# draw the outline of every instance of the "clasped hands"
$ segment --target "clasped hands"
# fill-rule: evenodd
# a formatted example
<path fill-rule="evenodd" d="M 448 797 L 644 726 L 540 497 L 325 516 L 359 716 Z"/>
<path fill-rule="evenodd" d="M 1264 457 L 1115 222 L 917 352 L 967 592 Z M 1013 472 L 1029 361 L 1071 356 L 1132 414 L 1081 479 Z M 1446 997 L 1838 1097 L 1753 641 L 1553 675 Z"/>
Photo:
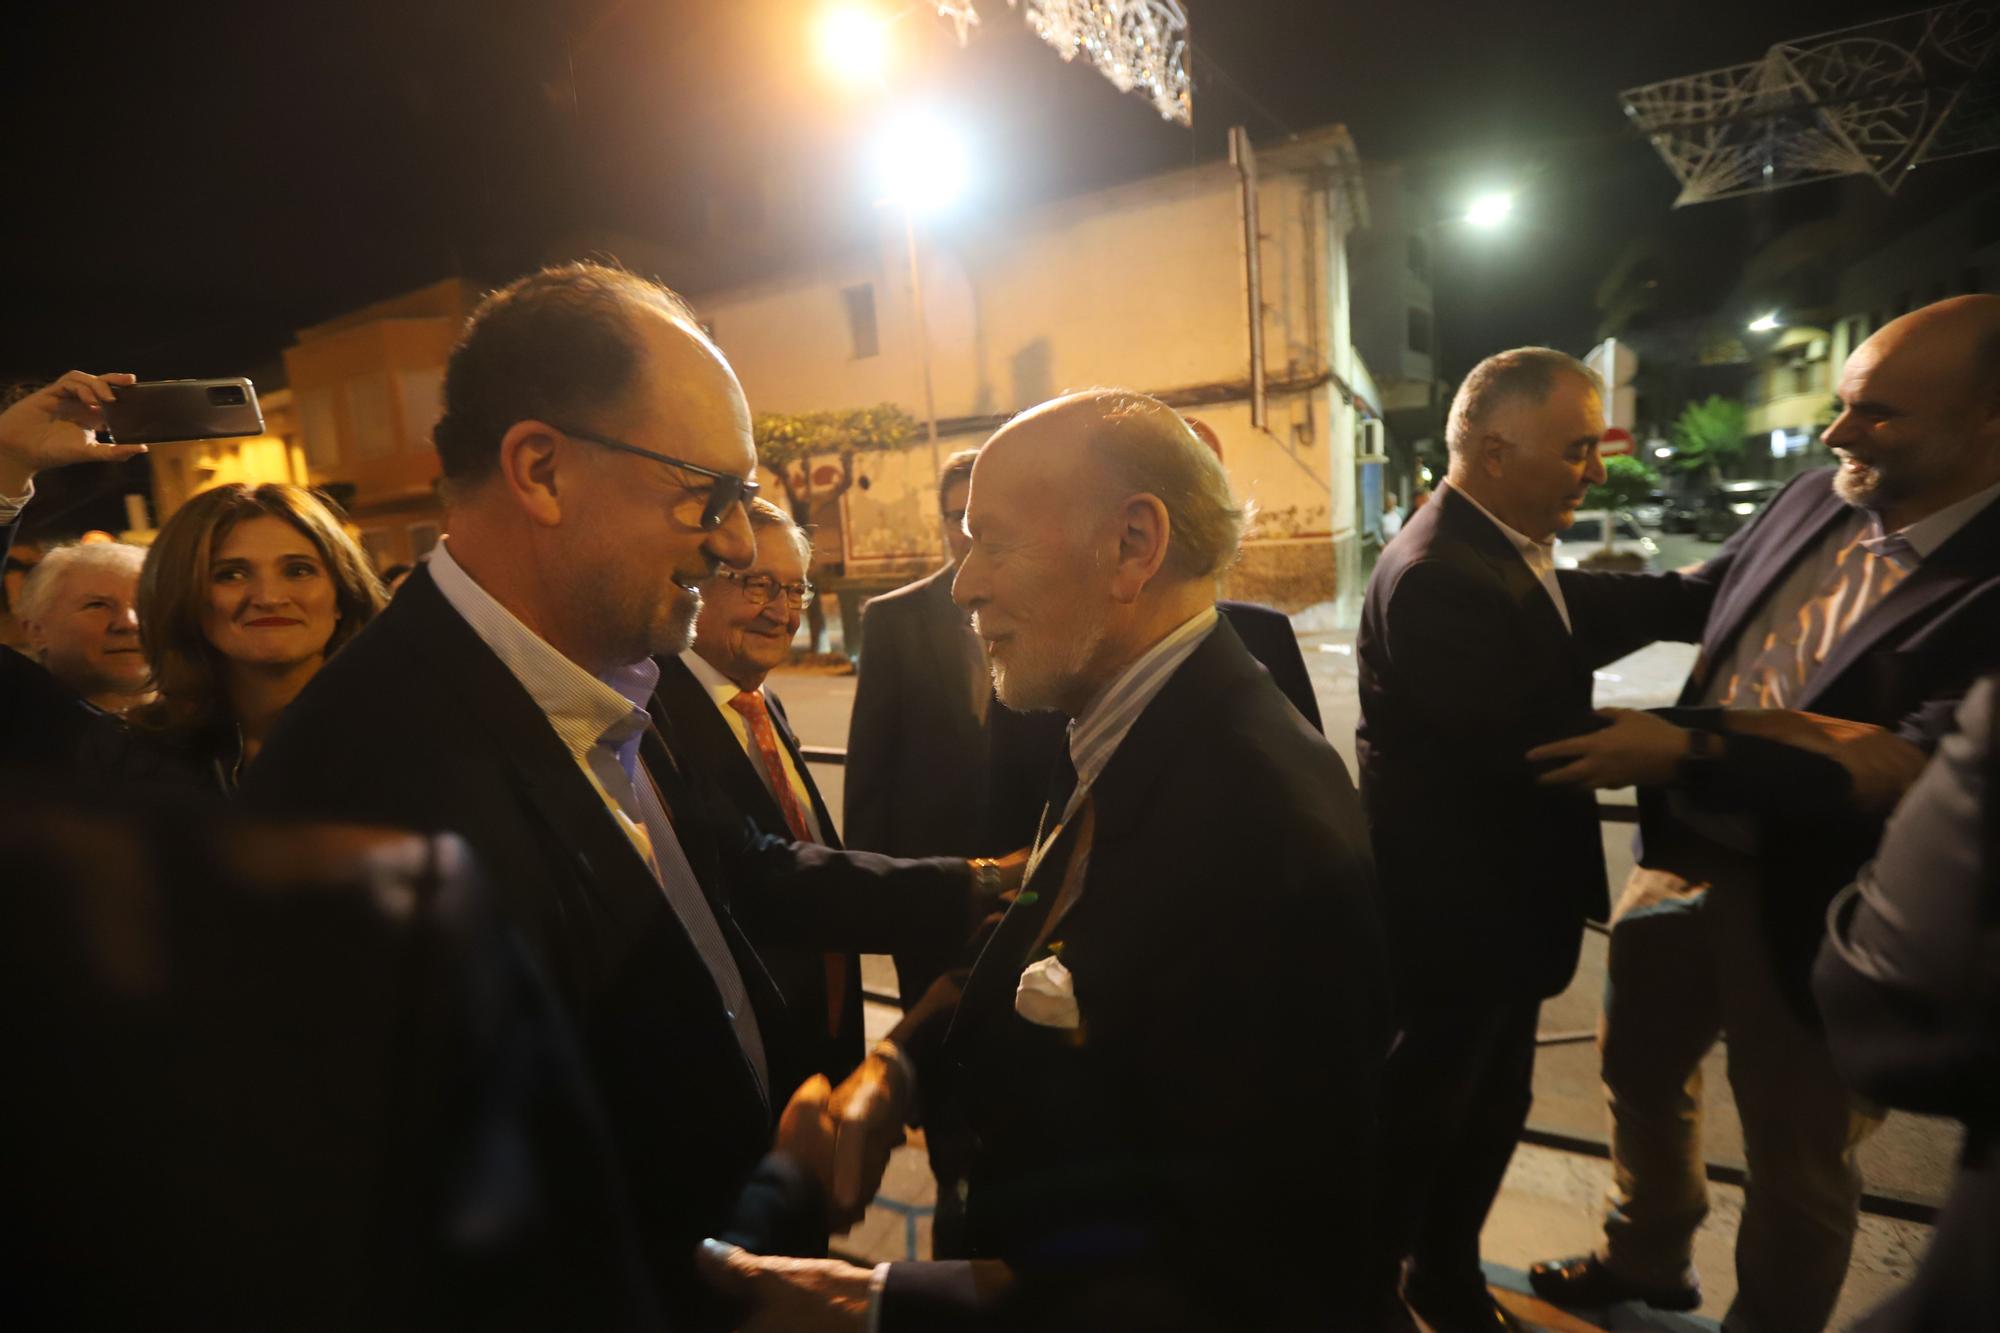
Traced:
<path fill-rule="evenodd" d="M 1925 751 L 1884 728 L 1797 710 L 1731 710 L 1722 715 L 1727 732 L 1764 737 L 1832 758 L 1850 774 L 1855 804 L 1865 811 L 1880 812 L 1893 806 L 1928 761 Z M 1525 756 L 1530 763 L 1570 761 L 1538 778 L 1542 785 L 1576 784 L 1599 788 L 1665 784 L 1673 780 L 1679 763 L 1690 754 L 1691 732 L 1642 709 L 1597 709 L 1608 725 L 1598 730 L 1533 748 Z"/>
<path fill-rule="evenodd" d="M 824 1075 L 816 1075 L 798 1088 L 781 1116 L 774 1147 L 814 1172 L 826 1197 L 830 1232 L 841 1235 L 858 1223 L 876 1192 L 892 1151 L 906 1140 L 905 1126 L 912 1093 L 905 1065 L 887 1048 L 878 1046 L 836 1090 Z M 742 1330 L 794 1333 L 860 1329 L 866 1316 L 871 1271 L 842 1261 L 758 1255 L 710 1239 L 698 1250 L 697 1265 L 709 1284 L 749 1308 Z"/>

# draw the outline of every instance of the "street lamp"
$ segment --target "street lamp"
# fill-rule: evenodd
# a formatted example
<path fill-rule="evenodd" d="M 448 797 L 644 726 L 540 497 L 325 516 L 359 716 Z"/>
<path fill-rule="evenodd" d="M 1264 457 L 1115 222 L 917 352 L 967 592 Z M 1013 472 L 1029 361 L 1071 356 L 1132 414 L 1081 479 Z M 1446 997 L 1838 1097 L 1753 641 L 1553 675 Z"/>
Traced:
<path fill-rule="evenodd" d="M 934 212 L 951 203 L 965 187 L 968 161 L 961 142 L 948 126 L 931 115 L 907 117 L 891 126 L 880 144 L 876 165 L 886 201 L 900 206 L 904 216 L 913 311 L 920 354 L 926 433 L 934 474 L 941 470 L 938 442 L 931 359 L 920 266 L 917 221 L 919 212 Z"/>
<path fill-rule="evenodd" d="M 1778 313 L 1774 311 L 1765 314 L 1754 320 L 1746 326 L 1748 331 L 1760 333 L 1773 331 L 1781 327 L 1781 323 Z"/>
<path fill-rule="evenodd" d="M 839 80 L 849 83 L 879 83 L 891 54 L 887 22 L 865 9 L 843 7 L 827 12 L 818 25 L 818 43 L 821 63 Z"/>
<path fill-rule="evenodd" d="M 1466 224 L 1481 230 L 1492 230 L 1501 226 L 1511 217 L 1514 205 L 1513 194 L 1496 192 L 1482 195 L 1473 201 L 1462 219 Z"/>

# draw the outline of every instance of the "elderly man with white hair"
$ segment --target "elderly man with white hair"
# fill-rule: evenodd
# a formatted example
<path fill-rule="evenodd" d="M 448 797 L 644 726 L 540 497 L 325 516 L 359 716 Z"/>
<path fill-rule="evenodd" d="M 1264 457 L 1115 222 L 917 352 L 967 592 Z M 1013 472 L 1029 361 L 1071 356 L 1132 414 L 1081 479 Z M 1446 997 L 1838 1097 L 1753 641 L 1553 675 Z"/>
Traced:
<path fill-rule="evenodd" d="M 116 542 L 60 546 L 43 558 L 20 587 L 13 610 L 27 637 L 29 655 L 0 647 L 0 765 L 46 768 L 71 766 L 91 729 L 145 699 L 149 672 L 139 648 L 135 609 L 137 577 L 145 552 Z M 131 375 L 94 376 L 74 371 L 43 388 L 20 396 L 0 413 L 0 552 L 10 547 L 20 516 L 33 496 L 36 472 L 75 463 L 123 460 L 144 451 L 144 446 L 108 446 L 96 442 L 92 429 L 102 423 L 101 407 Z"/>
<path fill-rule="evenodd" d="M 963 1156 L 968 1262 L 882 1265 L 874 1272 L 830 1261 L 764 1259 L 718 1244 L 705 1254 L 713 1280 L 751 1307 L 750 1328 L 1250 1328 L 1347 1326 L 1360 1294 L 1354 1226 L 1362 1225 L 1378 1072 L 1387 1044 L 1387 979 L 1358 795 L 1334 750 L 1293 708 L 1215 608 L 1219 580 L 1235 557 L 1245 516 L 1217 459 L 1167 406 L 1136 393 L 1101 389 L 1058 399 L 1020 415 L 986 443 L 974 468 L 965 523 L 972 545 L 952 589 L 986 646 L 1000 699 L 1012 708 L 1054 710 L 1073 719 L 1022 890 L 834 1097 L 833 1198 L 852 1218 L 866 1201 L 906 1118 L 920 1103 L 927 1133 Z M 1256 1261 L 1233 1263 L 1253 1234 Z"/>

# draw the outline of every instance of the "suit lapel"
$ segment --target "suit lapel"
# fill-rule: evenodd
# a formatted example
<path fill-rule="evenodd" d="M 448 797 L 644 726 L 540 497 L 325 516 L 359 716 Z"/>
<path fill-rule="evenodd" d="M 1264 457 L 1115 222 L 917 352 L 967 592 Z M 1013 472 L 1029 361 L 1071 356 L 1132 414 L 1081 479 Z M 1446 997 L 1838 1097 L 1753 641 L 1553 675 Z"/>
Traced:
<path fill-rule="evenodd" d="M 1511 602 L 1524 611 L 1545 641 L 1558 645 L 1558 654 L 1578 669 L 1583 668 L 1570 628 L 1564 622 L 1553 598 L 1506 535 L 1467 498 L 1448 485 L 1435 503 L 1442 505 L 1439 522 L 1446 535 L 1473 551 L 1500 582 Z"/>
<path fill-rule="evenodd" d="M 661 726 L 663 715 L 673 749 L 685 754 L 694 773 L 682 775 L 691 782 L 705 782 L 717 788 L 761 828 L 775 832 L 787 829 L 782 813 L 749 756 L 711 696 L 691 670 L 676 657 L 658 657 L 662 675 L 656 695 L 655 724 Z"/>
<path fill-rule="evenodd" d="M 1826 490 L 1800 520 L 1780 529 L 1782 535 L 1750 566 L 1735 587 L 1727 591 L 1712 616 L 1709 629 L 1704 634 L 1698 666 L 1683 692 L 1682 702 L 1692 702 L 1705 693 L 1716 665 L 1729 659 L 1748 620 L 1804 556 L 1824 540 L 1829 527 L 1852 510 L 1832 489 L 1829 479 Z"/>
<path fill-rule="evenodd" d="M 1944 601 L 1961 595 L 1969 584 L 2000 573 L 1994 557 L 1996 537 L 2000 537 L 2000 503 L 1981 512 L 1868 611 L 1854 627 L 1837 641 L 1830 655 L 1813 676 L 1811 685 L 1799 702 L 1807 708 L 1839 680 L 1857 660 L 1898 629 L 1923 616 Z"/>
<path fill-rule="evenodd" d="M 775 731 L 788 752 L 806 790 L 824 845 L 838 849 L 841 843 L 829 812 L 803 755 L 801 746 L 789 720 L 780 698 L 766 686 L 765 692 L 768 708 Z"/>

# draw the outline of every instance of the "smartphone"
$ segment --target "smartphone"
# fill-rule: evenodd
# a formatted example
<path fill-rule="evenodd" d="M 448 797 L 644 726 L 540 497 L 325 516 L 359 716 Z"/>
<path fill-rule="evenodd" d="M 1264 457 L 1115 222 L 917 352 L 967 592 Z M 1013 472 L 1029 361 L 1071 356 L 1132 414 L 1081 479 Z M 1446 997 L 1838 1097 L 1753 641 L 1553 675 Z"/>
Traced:
<path fill-rule="evenodd" d="M 143 382 L 117 387 L 115 400 L 104 408 L 105 429 L 113 443 L 146 444 L 180 441 L 256 436 L 264 433 L 264 423 L 253 384 L 247 377 Z"/>

